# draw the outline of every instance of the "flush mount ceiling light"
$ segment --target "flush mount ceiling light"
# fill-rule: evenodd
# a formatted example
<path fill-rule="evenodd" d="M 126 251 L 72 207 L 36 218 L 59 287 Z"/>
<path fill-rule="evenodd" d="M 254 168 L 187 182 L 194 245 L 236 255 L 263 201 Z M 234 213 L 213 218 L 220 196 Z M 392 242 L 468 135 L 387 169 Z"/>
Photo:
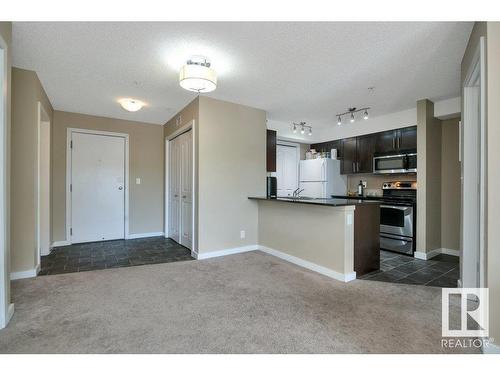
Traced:
<path fill-rule="evenodd" d="M 123 98 L 125 99 L 121 99 L 118 101 L 122 107 L 124 109 L 130 112 L 135 112 L 139 110 L 144 106 L 144 102 L 135 99 L 129 98 Z"/>
<path fill-rule="evenodd" d="M 311 126 L 307 126 L 306 123 L 306 122 L 301 121 L 303 122 L 297 123 L 293 123 L 292 129 L 293 133 L 297 133 L 298 128 L 300 128 L 300 132 L 301 134 L 305 134 L 306 130 L 308 130 L 308 135 L 311 136 L 312 136 L 312 128 Z"/>
<path fill-rule="evenodd" d="M 369 118 L 368 111 L 371 107 L 366 107 L 358 109 L 355 107 L 350 107 L 346 112 L 342 113 L 336 115 L 337 119 L 337 125 L 342 125 L 342 116 L 350 115 L 348 120 L 352 123 L 355 122 L 355 114 L 364 111 L 363 114 L 363 119 L 366 120 Z"/>
<path fill-rule="evenodd" d="M 203 56 L 192 56 L 181 69 L 179 75 L 179 83 L 181 87 L 189 91 L 201 93 L 207 93 L 215 90 L 217 86 L 217 76 L 215 70 L 210 68 L 211 64 L 207 58 Z"/>

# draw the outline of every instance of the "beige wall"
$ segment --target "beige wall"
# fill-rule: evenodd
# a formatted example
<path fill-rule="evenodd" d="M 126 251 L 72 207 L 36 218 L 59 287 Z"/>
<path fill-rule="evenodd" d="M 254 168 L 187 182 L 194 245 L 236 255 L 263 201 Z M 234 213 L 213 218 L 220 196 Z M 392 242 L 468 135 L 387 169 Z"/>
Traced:
<path fill-rule="evenodd" d="M 52 132 L 52 210 L 53 214 L 52 225 L 52 233 L 53 241 L 61 241 L 66 239 L 65 211 L 66 197 L 66 150 L 67 128 L 78 128 L 129 134 L 129 230 L 131 234 L 158 232 L 163 232 L 164 190 L 164 154 L 163 127 L 159 125 L 94 116 L 59 111 L 55 111 Z M 135 179 L 141 177 L 141 184 L 136 186 Z"/>
<path fill-rule="evenodd" d="M 427 99 L 417 101 L 417 145 L 418 153 L 417 157 L 418 173 L 417 181 L 418 185 L 417 194 L 417 251 L 422 252 L 427 252 L 441 247 L 441 121 L 434 117 L 434 104 Z"/>
<path fill-rule="evenodd" d="M 441 170 L 441 247 L 448 249 L 459 250 L 460 246 L 460 218 L 461 202 L 460 191 L 461 185 L 460 174 L 459 151 L 459 118 L 441 121 L 442 134 L 441 157 L 442 157 Z"/>
<path fill-rule="evenodd" d="M 265 195 L 266 165 L 266 113 L 262 110 L 200 96 L 199 101 L 199 179 L 199 253 L 257 244 L 258 237 L 257 230 L 258 212 L 255 203 L 248 200 L 247 196 Z M 240 239 L 240 230 L 246 230 L 246 239 Z"/>
<path fill-rule="evenodd" d="M 316 264 L 342 274 L 353 273 L 353 250 L 354 242 L 353 225 L 347 225 L 347 215 L 353 215 L 354 206 L 340 207 L 335 207 L 295 204 L 273 201 L 253 201 L 254 205 L 258 206 L 258 221 L 259 235 L 258 244 Z"/>
<path fill-rule="evenodd" d="M 38 158 L 37 150 L 38 128 L 38 103 L 40 102 L 52 124 L 53 118 L 53 110 L 49 100 L 35 72 L 21 69 L 12 68 L 12 122 L 11 145 L 11 211 L 10 215 L 11 223 L 11 272 L 30 270 L 37 266 L 36 211 L 37 170 Z"/>
<path fill-rule="evenodd" d="M 490 337 L 496 338 L 495 345 L 499 346 L 500 332 L 500 221 L 500 197 L 498 193 L 500 189 L 500 169 L 498 164 L 500 160 L 500 116 L 497 105 L 500 101 L 500 22 L 487 22 L 487 29 L 487 107 L 487 142 L 488 146 L 487 155 L 488 162 L 487 167 L 487 238 L 487 284 L 490 295 Z"/>
<path fill-rule="evenodd" d="M 4 280 L 0 280 L 5 286 L 5 297 L 7 304 L 10 303 L 10 276 L 9 276 L 11 267 L 10 265 L 11 261 L 10 230 L 10 186 L 8 182 L 11 178 L 10 158 L 11 140 L 11 68 L 12 55 L 11 50 L 12 30 L 12 26 L 11 22 L 0 22 L 0 35 L 7 45 L 7 79 L 6 88 L 7 102 L 6 125 L 6 130 L 5 134 L 6 138 L 6 162 L 7 166 L 6 171 L 6 220 L 5 247 L 6 251 L 5 268 Z M 3 301 L 0 301 L 1 306 L 0 308 L 4 308 Z"/>

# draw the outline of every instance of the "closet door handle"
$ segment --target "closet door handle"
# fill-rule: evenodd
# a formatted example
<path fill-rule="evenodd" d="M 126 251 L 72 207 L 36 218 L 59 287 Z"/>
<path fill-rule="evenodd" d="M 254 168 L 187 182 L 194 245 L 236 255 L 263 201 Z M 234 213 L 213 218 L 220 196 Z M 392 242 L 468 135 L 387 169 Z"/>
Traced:
<path fill-rule="evenodd" d="M 185 195 L 183 195 L 182 198 L 185 199 L 188 197 Z"/>

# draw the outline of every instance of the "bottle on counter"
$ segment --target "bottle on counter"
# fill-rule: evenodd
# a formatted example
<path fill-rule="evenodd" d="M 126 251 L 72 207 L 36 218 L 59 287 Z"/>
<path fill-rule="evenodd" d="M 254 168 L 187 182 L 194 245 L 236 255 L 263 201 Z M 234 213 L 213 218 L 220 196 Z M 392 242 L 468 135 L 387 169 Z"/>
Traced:
<path fill-rule="evenodd" d="M 364 194 L 364 188 L 363 183 L 360 179 L 360 181 L 358 185 L 358 191 L 357 189 L 358 196 L 363 196 Z"/>

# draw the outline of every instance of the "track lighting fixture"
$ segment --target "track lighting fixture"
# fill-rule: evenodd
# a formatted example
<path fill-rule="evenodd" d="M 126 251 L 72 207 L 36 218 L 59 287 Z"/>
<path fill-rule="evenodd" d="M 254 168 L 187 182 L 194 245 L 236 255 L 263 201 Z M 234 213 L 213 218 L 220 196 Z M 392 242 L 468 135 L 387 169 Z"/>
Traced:
<path fill-rule="evenodd" d="M 301 134 L 305 134 L 306 131 L 308 131 L 308 135 L 311 136 L 312 136 L 312 127 L 307 125 L 306 124 L 306 123 L 302 121 L 303 122 L 297 123 L 293 123 L 292 129 L 293 133 L 297 133 L 298 129 L 299 128 L 300 128 L 300 132 Z"/>
<path fill-rule="evenodd" d="M 366 120 L 369 118 L 368 111 L 371 107 L 366 107 L 358 109 L 355 107 L 350 107 L 346 112 L 335 115 L 337 116 L 337 125 L 342 125 L 342 116 L 349 115 L 349 119 L 350 123 L 354 123 L 356 119 L 355 116 L 356 113 L 363 111 L 363 119 Z"/>

